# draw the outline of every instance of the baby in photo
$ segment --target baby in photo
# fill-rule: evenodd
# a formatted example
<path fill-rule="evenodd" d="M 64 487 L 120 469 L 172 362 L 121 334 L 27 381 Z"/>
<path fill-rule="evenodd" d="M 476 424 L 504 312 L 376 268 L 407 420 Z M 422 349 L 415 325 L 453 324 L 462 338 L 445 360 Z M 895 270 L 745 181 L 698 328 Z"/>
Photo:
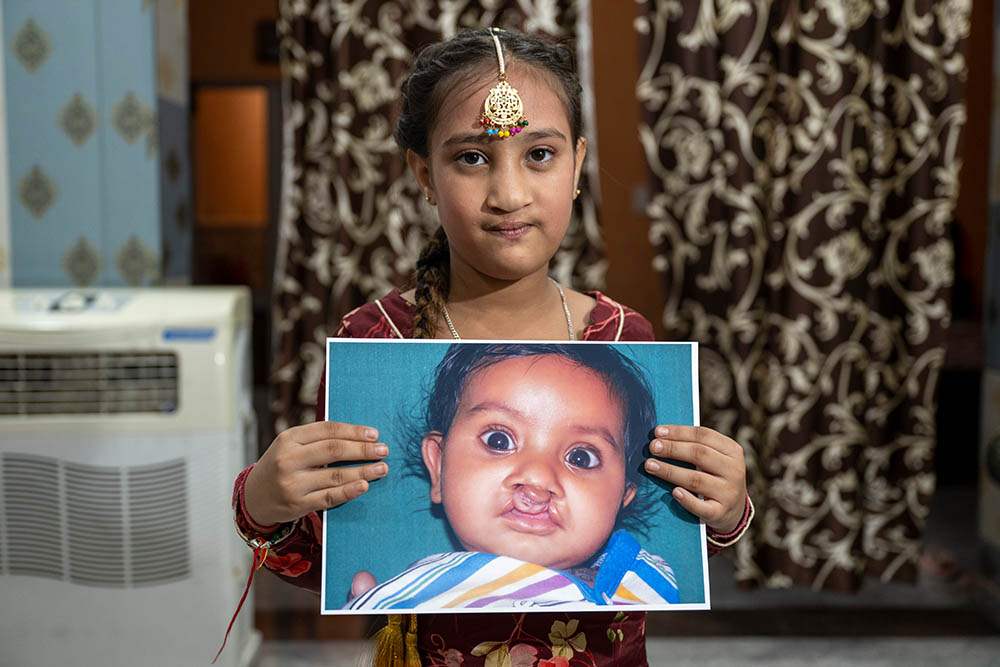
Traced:
<path fill-rule="evenodd" d="M 674 573 L 664 560 L 643 550 L 631 533 L 641 534 L 656 488 L 642 477 L 643 463 L 656 419 L 652 394 L 644 371 L 613 346 L 593 344 L 463 344 L 453 344 L 437 367 L 420 431 L 424 434 L 414 455 L 430 485 L 429 500 L 441 506 L 453 536 L 464 550 L 434 555 L 418 561 L 398 575 L 378 585 L 367 571 L 354 575 L 348 609 L 369 610 L 516 607 L 554 608 L 562 606 L 677 603 L 678 590 Z"/>

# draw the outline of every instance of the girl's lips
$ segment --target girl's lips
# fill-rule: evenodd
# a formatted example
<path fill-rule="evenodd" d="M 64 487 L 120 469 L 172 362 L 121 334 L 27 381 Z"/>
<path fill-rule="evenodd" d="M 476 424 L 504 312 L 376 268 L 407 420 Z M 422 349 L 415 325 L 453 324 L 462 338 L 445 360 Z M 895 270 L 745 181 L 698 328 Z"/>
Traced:
<path fill-rule="evenodd" d="M 500 236 L 509 240 L 515 240 L 524 236 L 533 226 L 527 223 L 514 222 L 512 223 L 503 223 L 486 227 L 486 231 Z"/>

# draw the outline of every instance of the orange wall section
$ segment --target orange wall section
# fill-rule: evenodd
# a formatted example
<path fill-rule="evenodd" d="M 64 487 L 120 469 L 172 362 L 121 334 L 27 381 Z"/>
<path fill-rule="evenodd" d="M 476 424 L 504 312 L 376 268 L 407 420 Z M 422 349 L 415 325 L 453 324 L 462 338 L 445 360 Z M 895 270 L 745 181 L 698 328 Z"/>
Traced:
<path fill-rule="evenodd" d="M 199 226 L 261 228 L 267 227 L 269 213 L 268 112 L 268 90 L 261 86 L 219 87 L 200 88 L 196 91 L 194 125 L 196 219 Z"/>
<path fill-rule="evenodd" d="M 261 63 L 257 61 L 256 46 L 257 23 L 262 20 L 275 21 L 278 16 L 278 0 L 193 0 L 189 4 L 190 52 L 190 72 L 192 81 L 280 81 L 280 67 L 275 63 Z"/>

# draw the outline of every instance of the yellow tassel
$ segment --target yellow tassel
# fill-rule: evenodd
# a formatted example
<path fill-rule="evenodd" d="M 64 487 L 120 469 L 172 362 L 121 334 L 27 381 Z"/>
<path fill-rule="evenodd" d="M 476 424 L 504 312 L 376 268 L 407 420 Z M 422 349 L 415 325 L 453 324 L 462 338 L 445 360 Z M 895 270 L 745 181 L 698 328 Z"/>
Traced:
<path fill-rule="evenodd" d="M 408 628 L 405 640 L 406 667 L 421 667 L 421 660 L 419 655 L 419 651 L 417 647 L 417 615 L 411 614 Z"/>
<path fill-rule="evenodd" d="M 373 667 L 422 667 L 417 641 L 417 615 L 411 613 L 404 643 L 402 628 L 403 617 L 399 615 L 389 615 L 387 625 L 377 632 L 374 637 L 375 647 L 375 652 L 372 663 Z"/>
<path fill-rule="evenodd" d="M 403 616 L 397 615 L 389 615 L 387 625 L 376 633 L 374 638 L 375 644 L 375 652 L 373 662 L 373 667 L 406 667 L 404 660 L 404 649 L 401 625 Z"/>

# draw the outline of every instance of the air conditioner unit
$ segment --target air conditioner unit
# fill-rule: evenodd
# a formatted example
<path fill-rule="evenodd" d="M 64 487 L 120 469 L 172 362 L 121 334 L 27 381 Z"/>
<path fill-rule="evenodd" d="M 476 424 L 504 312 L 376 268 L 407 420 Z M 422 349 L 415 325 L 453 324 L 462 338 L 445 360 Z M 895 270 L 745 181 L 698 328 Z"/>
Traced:
<path fill-rule="evenodd" d="M 257 449 L 251 394 L 249 293 L 241 287 L 86 291 L 0 290 L 0 665 L 165 665 L 208 664 L 218 649 L 249 574 L 251 553 L 234 533 L 231 509 L 232 482 Z M 246 665 L 253 659 L 260 637 L 252 628 L 253 609 L 245 605 L 217 665 Z"/>

